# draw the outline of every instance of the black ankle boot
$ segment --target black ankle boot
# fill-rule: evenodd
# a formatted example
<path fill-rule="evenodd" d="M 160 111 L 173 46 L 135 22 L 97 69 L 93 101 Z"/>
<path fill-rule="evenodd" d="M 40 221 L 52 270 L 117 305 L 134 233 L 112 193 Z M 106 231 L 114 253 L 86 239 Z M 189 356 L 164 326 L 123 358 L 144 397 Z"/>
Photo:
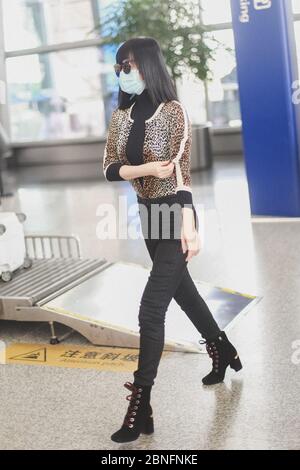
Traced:
<path fill-rule="evenodd" d="M 206 376 L 202 379 L 203 385 L 211 385 L 216 384 L 224 380 L 226 370 L 228 365 L 237 372 L 242 369 L 242 365 L 240 359 L 236 350 L 230 342 L 227 337 L 224 331 L 221 331 L 219 335 L 214 338 L 204 341 L 200 341 L 201 344 L 206 344 L 206 349 L 213 362 L 212 371 Z"/>
<path fill-rule="evenodd" d="M 150 395 L 152 386 L 142 386 L 135 383 L 127 382 L 123 385 L 133 393 L 125 398 L 130 401 L 127 412 L 124 418 L 123 423 L 120 429 L 110 436 L 112 440 L 120 443 L 133 441 L 137 439 L 141 433 L 146 434 L 150 434 L 154 432 L 154 427 L 152 413 L 152 409 L 150 403 Z"/>

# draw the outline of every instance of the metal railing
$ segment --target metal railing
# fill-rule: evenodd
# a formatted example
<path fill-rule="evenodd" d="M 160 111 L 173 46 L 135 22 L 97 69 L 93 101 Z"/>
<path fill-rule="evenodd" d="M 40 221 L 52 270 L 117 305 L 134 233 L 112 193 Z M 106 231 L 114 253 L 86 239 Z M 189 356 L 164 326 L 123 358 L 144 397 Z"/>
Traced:
<path fill-rule="evenodd" d="M 81 258 L 81 253 L 80 242 L 78 237 L 74 235 L 69 236 L 59 235 L 39 235 L 35 234 L 33 235 L 25 235 L 25 243 L 26 247 L 27 257 L 33 259 L 65 258 Z"/>

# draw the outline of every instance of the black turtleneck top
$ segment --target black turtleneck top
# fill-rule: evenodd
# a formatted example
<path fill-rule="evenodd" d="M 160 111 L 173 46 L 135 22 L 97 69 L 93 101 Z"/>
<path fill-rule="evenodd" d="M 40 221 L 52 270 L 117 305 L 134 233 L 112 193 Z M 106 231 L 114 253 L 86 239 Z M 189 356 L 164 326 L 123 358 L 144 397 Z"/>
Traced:
<path fill-rule="evenodd" d="M 126 153 L 127 157 L 131 164 L 136 165 L 143 164 L 143 148 L 145 133 L 145 120 L 149 118 L 153 115 L 157 108 L 152 102 L 147 89 L 145 88 L 141 94 L 136 96 L 135 100 L 135 104 L 132 109 L 131 113 L 131 117 L 134 121 L 129 135 L 126 147 Z M 143 186 L 143 177 L 138 178 Z"/>

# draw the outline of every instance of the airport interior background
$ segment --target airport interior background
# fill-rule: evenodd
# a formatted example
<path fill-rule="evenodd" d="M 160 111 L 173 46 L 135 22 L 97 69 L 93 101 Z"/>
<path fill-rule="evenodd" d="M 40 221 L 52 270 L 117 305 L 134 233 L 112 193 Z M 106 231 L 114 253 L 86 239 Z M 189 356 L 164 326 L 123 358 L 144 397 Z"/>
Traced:
<path fill-rule="evenodd" d="M 300 445 L 300 358 L 300 288 L 299 217 L 252 214 L 242 135 L 242 122 L 232 14 L 229 0 L 199 0 L 199 20 L 206 29 L 205 40 L 213 50 L 214 58 L 210 63 L 210 77 L 204 82 L 185 71 L 176 82 L 179 99 L 186 107 L 193 126 L 193 147 L 191 157 L 191 170 L 194 202 L 198 205 L 203 236 L 203 249 L 189 264 L 190 273 L 203 289 L 207 286 L 227 294 L 224 301 L 216 295 L 210 304 L 217 309 L 219 302 L 227 307 L 243 305 L 227 326 L 228 335 L 239 351 L 244 367 L 239 373 L 228 372 L 225 382 L 207 390 L 200 382 L 210 365 L 208 356 L 183 350 L 167 351 L 162 359 L 152 396 L 156 430 L 153 436 L 142 436 L 134 443 L 123 445 L 121 449 L 299 449 Z M 136 195 L 127 181 L 109 182 L 103 176 L 102 163 L 107 131 L 112 111 L 117 105 L 118 87 L 113 67 L 117 45 L 102 45 L 97 26 L 108 0 L 1 0 L 0 5 L 0 142 L 1 164 L 1 211 L 26 214 L 23 224 L 25 235 L 50 238 L 73 237 L 79 242 L 83 260 L 98 260 L 97 272 L 103 273 L 103 261 L 120 270 L 111 288 L 117 299 L 120 282 L 126 282 L 129 297 L 131 279 L 122 279 L 122 269 L 141 268 L 144 276 L 152 266 L 143 239 L 101 239 L 96 236 L 100 204 L 117 204 L 121 195 L 133 203 Z M 53 293 L 47 298 L 54 306 L 46 321 L 42 321 L 42 308 L 22 321 L 25 308 L 11 318 L 0 308 L 0 338 L 2 346 L 16 352 L 4 358 L 0 367 L 0 449 L 119 449 L 109 436 L 119 427 L 125 410 L 126 394 L 123 383 L 131 379 L 132 369 L 48 363 L 42 356 L 30 352 L 46 349 L 50 339 L 61 338 L 59 344 L 50 344 L 71 359 L 78 349 L 95 351 L 95 346 L 78 320 L 59 322 L 59 311 Z M 300 0 L 293 0 L 293 16 L 298 62 L 300 69 Z M 119 316 L 124 316 L 129 299 L 119 300 Z M 47 288 L 58 280 L 52 275 L 44 279 Z M 86 306 L 87 326 L 93 305 L 91 300 Z M 207 140 L 200 150 L 196 145 L 198 139 Z M 9 283 L 1 280 L 0 289 L 8 289 Z M 240 303 L 242 299 L 251 299 L 248 306 Z M 103 351 L 109 354 L 109 341 Z M 89 277 L 81 266 L 83 276 Z M 37 275 L 31 282 L 38 283 Z"/>

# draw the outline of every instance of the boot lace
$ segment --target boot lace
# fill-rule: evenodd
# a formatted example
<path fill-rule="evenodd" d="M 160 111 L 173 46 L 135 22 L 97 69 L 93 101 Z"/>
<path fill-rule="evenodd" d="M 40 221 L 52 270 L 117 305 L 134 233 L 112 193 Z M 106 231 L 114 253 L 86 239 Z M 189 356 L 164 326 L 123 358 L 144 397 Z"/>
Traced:
<path fill-rule="evenodd" d="M 129 382 L 126 382 L 123 386 L 132 392 L 131 394 L 126 396 L 126 400 L 130 401 L 124 420 L 123 424 L 129 427 L 129 428 L 133 428 L 136 415 L 139 407 L 142 389 L 141 387 L 136 387 L 133 383 Z"/>
<path fill-rule="evenodd" d="M 199 340 L 200 345 L 201 344 L 205 344 L 207 352 L 210 358 L 212 359 L 213 363 L 212 367 L 214 372 L 217 373 L 219 372 L 219 353 L 216 342 L 212 341 L 209 342 L 205 340 Z"/>

